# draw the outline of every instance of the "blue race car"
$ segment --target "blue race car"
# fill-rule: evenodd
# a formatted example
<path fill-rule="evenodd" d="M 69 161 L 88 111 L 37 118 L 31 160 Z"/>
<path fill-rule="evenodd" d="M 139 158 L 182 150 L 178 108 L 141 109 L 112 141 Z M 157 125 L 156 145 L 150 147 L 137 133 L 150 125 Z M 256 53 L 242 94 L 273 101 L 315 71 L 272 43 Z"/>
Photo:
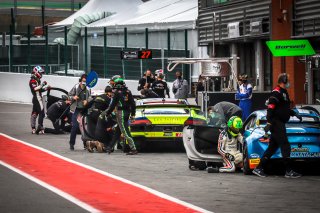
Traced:
<path fill-rule="evenodd" d="M 320 117 L 318 113 L 312 110 L 304 109 L 295 109 L 302 117 L 302 121 L 295 117 L 291 117 L 289 121 L 286 125 L 286 128 L 289 142 L 291 146 L 291 158 L 299 161 L 314 160 L 320 160 Z M 251 174 L 252 170 L 258 165 L 263 154 L 268 147 L 269 139 L 264 139 L 264 127 L 267 123 L 266 116 L 267 110 L 260 110 L 252 113 L 247 119 L 244 124 L 244 133 L 243 154 L 243 161 L 244 165 L 243 170 L 244 174 Z M 282 157 L 282 156 L 279 148 L 272 157 L 272 159 L 276 159 Z"/>

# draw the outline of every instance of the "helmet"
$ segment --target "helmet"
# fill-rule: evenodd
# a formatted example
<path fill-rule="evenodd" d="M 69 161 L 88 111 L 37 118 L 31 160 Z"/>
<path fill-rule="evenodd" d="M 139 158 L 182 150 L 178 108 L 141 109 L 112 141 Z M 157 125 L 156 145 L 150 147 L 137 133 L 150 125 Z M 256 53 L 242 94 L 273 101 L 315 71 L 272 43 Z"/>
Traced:
<path fill-rule="evenodd" d="M 35 66 L 33 69 L 33 72 L 38 72 L 42 74 L 43 72 L 44 74 L 44 71 L 42 67 L 38 65 L 39 66 Z"/>
<path fill-rule="evenodd" d="M 43 68 L 40 66 L 36 66 L 33 68 L 33 72 L 32 70 L 31 75 L 38 79 L 41 79 L 42 77 L 42 75 L 44 72 Z"/>
<path fill-rule="evenodd" d="M 123 78 L 119 77 L 120 78 L 116 78 L 114 81 L 115 85 L 124 85 L 124 81 Z"/>
<path fill-rule="evenodd" d="M 121 78 L 121 76 L 119 75 L 115 75 L 109 80 L 114 82 L 116 79 Z"/>
<path fill-rule="evenodd" d="M 227 124 L 228 128 L 228 132 L 234 137 L 236 137 L 239 133 L 243 126 L 243 123 L 241 118 L 237 116 L 233 116 L 228 120 Z"/>

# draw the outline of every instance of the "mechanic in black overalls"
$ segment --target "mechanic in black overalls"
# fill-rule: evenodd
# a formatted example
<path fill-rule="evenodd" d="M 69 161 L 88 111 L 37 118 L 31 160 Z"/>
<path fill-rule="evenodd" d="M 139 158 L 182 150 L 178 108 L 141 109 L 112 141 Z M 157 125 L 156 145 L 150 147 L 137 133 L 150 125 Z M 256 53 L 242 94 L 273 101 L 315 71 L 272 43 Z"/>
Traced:
<path fill-rule="evenodd" d="M 71 123 L 72 114 L 70 112 L 69 107 L 72 101 L 67 98 L 69 97 L 63 97 L 63 99 L 56 102 L 49 107 L 47 111 L 47 115 L 48 119 L 52 122 L 54 129 L 50 128 L 45 128 L 44 131 L 45 133 L 60 134 L 64 134 L 65 124 L 67 123 Z"/>
<path fill-rule="evenodd" d="M 89 105 L 88 114 L 87 130 L 90 136 L 94 137 L 95 133 L 95 131 L 98 120 L 99 115 L 108 108 L 109 105 L 111 100 L 112 89 L 110 86 L 106 86 L 105 91 L 105 93 L 95 97 L 92 101 L 90 101 L 88 105 Z"/>
<path fill-rule="evenodd" d="M 278 85 L 272 92 L 267 102 L 268 106 L 267 113 L 267 124 L 264 129 L 266 134 L 270 129 L 271 135 L 269 145 L 267 149 L 261 159 L 259 164 L 253 171 L 254 174 L 261 177 L 266 177 L 264 170 L 265 166 L 270 158 L 276 151 L 280 147 L 282 155 L 286 169 L 285 178 L 297 178 L 302 176 L 296 172 L 292 170 L 291 165 L 290 158 L 291 148 L 286 134 L 286 130 L 285 123 L 289 121 L 290 116 L 295 116 L 301 120 L 302 119 L 300 115 L 294 111 L 290 109 L 290 102 L 289 95 L 286 88 L 289 88 L 290 85 L 289 80 L 289 76 L 285 73 L 281 73 L 278 78 Z"/>
<path fill-rule="evenodd" d="M 109 155 L 119 137 L 120 139 L 121 132 L 127 141 L 130 148 L 130 150 L 126 155 L 133 155 L 138 154 L 135 144 L 128 127 L 128 123 L 129 119 L 133 121 L 136 111 L 136 107 L 134 99 L 130 90 L 126 87 L 122 78 L 118 78 L 113 81 L 114 82 L 113 89 L 113 96 L 110 105 L 106 111 L 106 116 L 109 117 L 115 108 L 116 112 L 115 111 L 118 126 L 115 131 L 114 135 L 111 142 L 109 144 L 106 149 Z"/>
<path fill-rule="evenodd" d="M 112 131 L 109 131 L 105 130 L 109 127 L 108 125 L 108 121 L 105 120 L 105 110 L 109 107 L 112 95 L 112 87 L 110 86 L 106 86 L 105 91 L 105 93 L 96 97 L 92 102 L 92 106 L 91 107 L 88 111 L 89 111 L 88 116 L 88 130 L 93 138 L 92 142 L 91 140 L 86 141 L 86 145 L 89 152 L 93 152 L 93 149 L 96 148 L 99 152 L 103 152 L 100 142 L 104 144 L 111 141 L 112 135 Z M 89 128 L 89 124 L 93 126 L 94 124 L 94 128 L 90 127 L 90 130 Z"/>
<path fill-rule="evenodd" d="M 161 98 L 165 98 L 166 93 L 167 95 L 167 97 L 170 98 L 168 85 L 167 84 L 164 80 L 163 82 L 163 76 L 164 75 L 160 74 L 157 76 L 157 80 L 153 82 L 152 86 L 151 87 L 152 91 L 153 91 Z"/>

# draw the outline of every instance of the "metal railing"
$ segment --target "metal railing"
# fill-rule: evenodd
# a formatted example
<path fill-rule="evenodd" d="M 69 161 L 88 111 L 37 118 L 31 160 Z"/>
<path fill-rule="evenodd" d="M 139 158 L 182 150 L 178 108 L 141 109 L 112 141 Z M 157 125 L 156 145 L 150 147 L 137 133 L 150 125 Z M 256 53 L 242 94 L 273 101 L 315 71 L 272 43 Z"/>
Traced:
<path fill-rule="evenodd" d="M 7 72 L 24 73 L 31 73 L 29 72 L 28 71 L 28 65 L 24 64 L 25 65 L 12 65 L 12 70 L 10 70 L 10 65 L 0 65 L 0 72 Z M 51 64 L 49 65 L 48 66 L 48 71 L 47 69 L 46 74 L 55 74 L 55 72 L 59 71 L 63 71 L 64 69 L 64 64 L 61 65 L 57 64 Z M 45 64 L 33 64 L 35 65 L 30 65 L 31 68 L 38 65 L 45 67 Z"/>

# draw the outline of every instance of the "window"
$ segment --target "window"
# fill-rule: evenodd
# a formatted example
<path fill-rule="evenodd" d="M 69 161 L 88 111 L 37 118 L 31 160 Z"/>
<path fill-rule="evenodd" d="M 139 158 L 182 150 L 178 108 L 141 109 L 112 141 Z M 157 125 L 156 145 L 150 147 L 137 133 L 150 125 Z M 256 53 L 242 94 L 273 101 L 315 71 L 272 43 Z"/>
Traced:
<path fill-rule="evenodd" d="M 202 0 L 201 2 L 201 6 L 204 7 L 210 7 L 214 5 L 223 4 L 228 2 L 232 0 Z"/>

